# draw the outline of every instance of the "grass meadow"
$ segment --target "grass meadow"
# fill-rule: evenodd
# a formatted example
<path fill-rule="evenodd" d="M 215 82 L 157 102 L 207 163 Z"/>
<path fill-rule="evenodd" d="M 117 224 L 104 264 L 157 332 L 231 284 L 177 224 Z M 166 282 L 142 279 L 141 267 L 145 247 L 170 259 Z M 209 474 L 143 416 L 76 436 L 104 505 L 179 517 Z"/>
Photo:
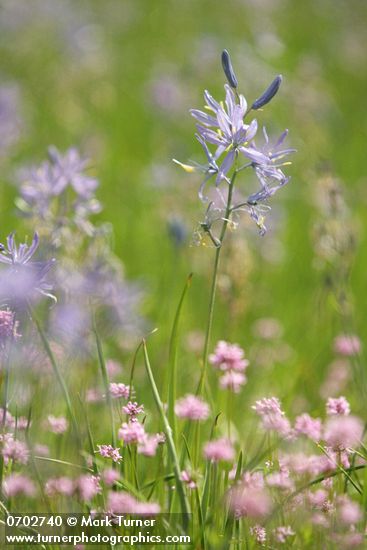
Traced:
<path fill-rule="evenodd" d="M 321 549 L 366 548 L 367 471 L 366 276 L 367 254 L 366 100 L 367 4 L 358 0 L 307 0 L 154 1 L 142 0 L 0 0 L 0 492 L 0 521 L 4 532 L 9 514 L 82 514 L 112 518 L 122 514 L 154 519 L 170 513 L 164 529 L 176 536 L 190 535 L 191 543 L 146 541 L 146 547 L 211 549 Z M 95 548 L 132 547 L 142 541 L 111 540 L 94 543 Z M 39 548 L 62 548 L 66 544 L 41 541 Z M 116 524 L 106 531 L 107 535 L 124 535 Z M 74 548 L 89 548 L 88 543 L 74 540 Z M 23 524 L 18 534 L 32 532 Z"/>

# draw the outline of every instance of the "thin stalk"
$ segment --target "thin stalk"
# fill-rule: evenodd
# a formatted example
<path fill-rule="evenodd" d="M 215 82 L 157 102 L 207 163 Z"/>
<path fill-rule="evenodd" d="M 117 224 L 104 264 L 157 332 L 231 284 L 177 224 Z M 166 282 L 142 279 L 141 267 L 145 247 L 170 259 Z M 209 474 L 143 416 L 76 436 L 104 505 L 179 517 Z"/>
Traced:
<path fill-rule="evenodd" d="M 222 246 L 226 232 L 231 212 L 231 205 L 234 186 L 237 173 L 237 170 L 235 170 L 230 181 L 229 185 L 226 210 L 221 231 L 219 238 L 219 242 L 216 249 L 213 271 L 210 295 L 208 319 L 206 330 L 204 347 L 202 361 L 202 370 L 197 392 L 199 395 L 202 393 L 205 382 L 211 336 L 214 314 L 214 310 L 218 275 L 218 271 Z"/>
<path fill-rule="evenodd" d="M 180 322 L 181 315 L 183 306 L 187 292 L 191 284 L 192 278 L 192 274 L 190 274 L 187 279 L 185 286 L 182 292 L 175 316 L 170 339 L 169 352 L 169 381 L 167 403 L 168 401 L 168 419 L 172 428 L 174 442 L 177 443 L 177 434 L 176 417 L 174 411 L 174 404 L 176 399 L 177 377 L 177 359 L 178 341 Z"/>
<path fill-rule="evenodd" d="M 13 344 L 14 338 L 15 316 L 12 322 L 12 335 L 10 340 L 8 344 L 3 351 L 2 369 L 4 373 L 4 381 L 2 403 L 2 412 L 1 429 L 4 430 L 6 422 L 7 413 L 8 397 L 9 390 L 10 368 L 10 356 Z M 4 466 L 4 459 L 2 455 L 0 458 L 0 488 L 2 484 Z"/>
<path fill-rule="evenodd" d="M 115 425 L 114 420 L 113 406 L 110 392 L 109 387 L 109 382 L 108 375 L 104 358 L 101 340 L 100 340 L 95 321 L 94 318 L 93 324 L 93 328 L 95 335 L 98 354 L 99 363 L 101 370 L 103 382 L 105 390 L 107 407 L 108 407 L 110 419 L 111 437 L 112 445 L 115 449 L 116 445 Z"/>
<path fill-rule="evenodd" d="M 43 345 L 47 355 L 51 363 L 53 369 L 62 391 L 67 407 L 70 418 L 76 435 L 80 439 L 79 431 L 77 422 L 74 413 L 68 389 L 66 383 L 57 363 L 46 336 L 39 321 L 33 311 L 30 305 L 28 305 L 28 310 L 31 317 L 37 329 Z"/>
<path fill-rule="evenodd" d="M 143 340 L 143 347 L 145 364 L 148 376 L 157 408 L 161 417 L 162 422 L 164 426 L 167 440 L 168 449 L 171 457 L 178 495 L 180 500 L 182 513 L 184 514 L 184 528 L 186 529 L 188 525 L 188 515 L 190 512 L 189 505 L 180 475 L 180 466 L 172 434 L 172 430 L 165 413 L 163 405 L 155 382 L 149 359 L 145 340 Z"/>

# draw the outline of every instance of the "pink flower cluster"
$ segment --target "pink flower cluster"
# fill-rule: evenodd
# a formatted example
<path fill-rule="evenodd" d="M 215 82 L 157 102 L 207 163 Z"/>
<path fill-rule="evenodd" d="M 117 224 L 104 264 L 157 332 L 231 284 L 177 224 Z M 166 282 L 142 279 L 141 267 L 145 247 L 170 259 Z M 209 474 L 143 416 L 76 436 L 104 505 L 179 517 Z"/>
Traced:
<path fill-rule="evenodd" d="M 125 422 L 121 425 L 118 433 L 118 437 L 128 444 L 133 444 L 142 443 L 145 437 L 145 431 L 144 427 L 141 423 L 137 421 Z"/>
<path fill-rule="evenodd" d="M 83 502 L 90 502 L 97 494 L 101 493 L 102 489 L 100 483 L 100 478 L 91 474 L 85 474 L 74 480 L 73 480 L 65 476 L 57 478 L 49 478 L 45 485 L 45 492 L 50 497 L 61 495 L 70 497 L 76 493 Z"/>
<path fill-rule="evenodd" d="M 12 434 L 5 434 L 5 436 L 1 453 L 4 459 L 5 464 L 7 464 L 11 461 L 21 464 L 27 464 L 29 456 L 29 451 L 27 445 L 21 441 L 13 439 Z"/>
<path fill-rule="evenodd" d="M 270 430 L 278 432 L 280 436 L 286 437 L 291 435 L 291 426 L 289 420 L 285 417 L 285 413 L 282 411 L 279 399 L 275 397 L 265 398 L 257 401 L 251 408 L 260 416 L 263 428 L 266 430 Z"/>
<path fill-rule="evenodd" d="M 28 419 L 24 417 L 20 416 L 16 418 L 12 416 L 12 414 L 7 410 L 6 409 L 5 420 L 5 427 L 11 429 L 24 430 L 27 428 L 28 424 Z M 0 408 L 0 424 L 3 424 L 4 410 L 3 408 Z"/>
<path fill-rule="evenodd" d="M 130 395 L 130 388 L 129 386 L 122 383 L 110 383 L 109 389 L 110 393 L 113 398 L 119 398 L 128 399 Z"/>
<path fill-rule="evenodd" d="M 230 490 L 229 495 L 229 507 L 236 518 L 245 517 L 256 519 L 260 519 L 265 517 L 271 512 L 272 505 L 270 497 L 267 491 L 262 488 L 249 487 L 244 484 L 239 483 Z"/>
<path fill-rule="evenodd" d="M 50 414 L 47 418 L 47 423 L 46 425 L 50 431 L 56 434 L 62 434 L 66 432 L 68 428 L 68 421 L 63 417 L 56 417 Z"/>
<path fill-rule="evenodd" d="M 114 448 L 113 446 L 109 445 L 97 445 L 98 447 L 98 451 L 102 457 L 107 458 L 111 458 L 113 462 L 118 463 L 122 460 L 122 457 L 119 452 L 119 448 Z"/>
<path fill-rule="evenodd" d="M 175 414 L 180 418 L 186 418 L 192 420 L 205 420 L 208 418 L 210 410 L 208 404 L 201 398 L 191 394 L 189 394 L 184 397 L 176 401 L 175 408 Z"/>
<path fill-rule="evenodd" d="M 121 426 L 118 433 L 118 437 L 128 444 L 136 444 L 138 453 L 150 457 L 155 455 L 158 445 L 164 442 L 165 438 L 160 434 L 150 435 L 146 433 L 143 425 L 134 417 L 128 422 L 124 422 Z"/>
<path fill-rule="evenodd" d="M 337 336 L 334 340 L 334 351 L 339 354 L 348 357 L 360 354 L 361 348 L 361 342 L 357 335 L 350 335 L 342 334 Z"/>
<path fill-rule="evenodd" d="M 151 502 L 143 502 L 139 501 L 129 494 L 125 492 L 119 492 L 111 491 L 108 496 L 107 505 L 108 512 L 114 514 L 125 514 L 154 515 L 160 513 L 160 507 L 158 504 Z"/>
<path fill-rule="evenodd" d="M 135 419 L 138 415 L 139 414 L 144 412 L 144 406 L 142 405 L 138 405 L 138 403 L 129 401 L 128 404 L 122 407 L 122 411 L 133 419 Z"/>
<path fill-rule="evenodd" d="M 181 479 L 189 489 L 195 489 L 197 488 L 197 484 L 195 480 L 193 479 L 192 474 L 191 474 L 186 470 L 182 470 L 180 478 L 182 478 Z"/>
<path fill-rule="evenodd" d="M 28 497 L 33 497 L 36 493 L 36 488 L 32 480 L 26 476 L 18 473 L 14 473 L 9 475 L 4 479 L 3 484 L 3 491 L 7 497 L 13 497 L 21 494 Z"/>
<path fill-rule="evenodd" d="M 330 397 L 327 401 L 326 407 L 326 411 L 327 415 L 343 415 L 347 416 L 350 412 L 350 406 L 348 402 L 344 396 L 340 396 L 339 398 L 332 398 Z"/>
<path fill-rule="evenodd" d="M 211 461 L 217 462 L 221 461 L 225 461 L 229 462 L 233 460 L 235 455 L 235 451 L 232 444 L 228 439 L 224 438 L 218 439 L 207 442 L 204 448 L 204 454 L 205 458 Z"/>
<path fill-rule="evenodd" d="M 218 342 L 213 354 L 209 354 L 209 362 L 216 368 L 224 372 L 219 381 L 219 384 L 222 389 L 227 389 L 236 393 L 240 391 L 242 386 L 246 383 L 247 379 L 244 373 L 249 364 L 248 360 L 244 358 L 244 350 L 237 344 L 231 344 L 222 340 Z"/>
<path fill-rule="evenodd" d="M 337 450 L 352 448 L 358 446 L 361 442 L 364 430 L 364 425 L 361 419 L 353 415 L 341 416 L 333 415 L 335 416 L 330 416 L 325 425 L 324 432 L 324 440 L 332 449 Z"/>
<path fill-rule="evenodd" d="M 290 526 L 280 526 L 273 530 L 273 535 L 276 541 L 282 544 L 286 543 L 288 538 L 294 536 L 295 532 L 292 530 Z"/>
<path fill-rule="evenodd" d="M 298 416 L 295 421 L 295 432 L 298 434 L 302 434 L 317 442 L 321 439 L 322 433 L 322 421 L 318 418 L 312 418 L 308 413 L 304 413 Z"/>

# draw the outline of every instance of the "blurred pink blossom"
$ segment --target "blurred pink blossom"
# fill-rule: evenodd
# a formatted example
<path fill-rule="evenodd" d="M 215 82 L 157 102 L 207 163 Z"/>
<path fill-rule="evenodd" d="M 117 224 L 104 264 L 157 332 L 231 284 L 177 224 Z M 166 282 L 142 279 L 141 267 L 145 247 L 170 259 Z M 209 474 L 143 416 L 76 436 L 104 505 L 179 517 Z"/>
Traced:
<path fill-rule="evenodd" d="M 129 444 L 134 443 L 143 443 L 145 436 L 145 431 L 144 426 L 137 421 L 133 422 L 128 423 L 124 422 L 121 426 L 118 433 L 118 437 L 124 441 L 124 442 Z"/>
<path fill-rule="evenodd" d="M 16 473 L 15 474 L 11 474 L 6 477 L 3 482 L 3 490 L 5 494 L 8 498 L 21 494 L 29 497 L 33 497 L 36 493 L 36 488 L 32 480 L 26 476 Z"/>
<path fill-rule="evenodd" d="M 295 432 L 298 434 L 303 434 L 315 441 L 319 441 L 321 437 L 322 428 L 322 424 L 320 419 L 316 418 L 312 418 L 309 414 L 305 413 L 304 414 L 297 416 L 295 422 Z"/>
<path fill-rule="evenodd" d="M 180 418 L 186 418 L 192 420 L 205 420 L 208 418 L 210 410 L 208 404 L 201 398 L 191 394 L 189 394 L 184 397 L 176 401 L 175 406 L 175 414 Z"/>
<path fill-rule="evenodd" d="M 229 492 L 229 507 L 236 518 L 245 517 L 249 517 L 255 519 L 260 519 L 266 517 L 272 509 L 271 500 L 267 491 L 263 489 L 259 489 L 249 488 L 242 485 L 237 485 Z"/>
<path fill-rule="evenodd" d="M 68 427 L 68 422 L 65 417 L 56 417 L 50 414 L 47 418 L 47 426 L 50 431 L 56 434 L 61 434 L 67 431 Z"/>
<path fill-rule="evenodd" d="M 337 353 L 344 356 L 353 356 L 359 354 L 361 350 L 361 342 L 358 336 L 342 334 L 337 336 L 334 340 L 334 345 L 333 343 L 334 351 Z"/>
<path fill-rule="evenodd" d="M 324 438 L 327 444 L 334 449 L 346 449 L 352 447 L 358 446 L 361 441 L 363 435 L 364 427 L 362 420 L 359 418 L 351 415 L 349 416 L 331 416 L 326 422 L 324 432 Z"/>
<path fill-rule="evenodd" d="M 228 439 L 222 438 L 219 439 L 210 441 L 205 444 L 204 449 L 204 455 L 206 459 L 217 462 L 220 461 L 230 461 L 234 460 L 235 452 L 231 442 Z"/>

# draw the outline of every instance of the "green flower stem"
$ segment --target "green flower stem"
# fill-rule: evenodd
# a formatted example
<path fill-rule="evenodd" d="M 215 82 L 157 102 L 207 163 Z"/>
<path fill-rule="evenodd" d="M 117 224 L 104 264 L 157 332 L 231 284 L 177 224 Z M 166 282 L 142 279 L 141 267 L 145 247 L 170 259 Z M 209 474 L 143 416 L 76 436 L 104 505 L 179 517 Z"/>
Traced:
<path fill-rule="evenodd" d="M 67 406 L 68 412 L 76 435 L 79 441 L 80 439 L 79 429 L 76 418 L 73 409 L 68 389 L 66 383 L 57 363 L 47 338 L 44 332 L 40 323 L 30 305 L 28 305 L 28 310 L 31 317 L 37 329 L 46 353 L 50 360 L 53 369 L 62 391 Z"/>
<path fill-rule="evenodd" d="M 237 170 L 235 170 L 230 181 L 229 186 L 226 209 L 225 215 L 216 251 L 214 263 L 212 280 L 209 306 L 209 310 L 202 361 L 202 370 L 197 392 L 198 395 L 202 394 L 205 383 L 206 374 L 211 336 L 213 322 L 216 293 L 218 275 L 218 271 L 222 246 L 225 236 L 229 220 L 229 216 L 231 215 L 231 205 L 234 186 L 237 173 Z"/>
<path fill-rule="evenodd" d="M 143 348 L 145 364 L 149 380 L 152 390 L 155 402 L 161 418 L 164 428 L 167 440 L 167 444 L 174 471 L 176 486 L 181 505 L 181 509 L 184 516 L 184 528 L 187 529 L 188 515 L 190 512 L 189 504 L 187 498 L 180 475 L 180 466 L 172 434 L 172 430 L 167 418 L 154 378 L 149 359 L 145 340 L 143 340 Z"/>
<path fill-rule="evenodd" d="M 113 406 L 109 386 L 109 382 L 108 373 L 106 367 L 101 341 L 97 330 L 96 323 L 95 319 L 93 319 L 93 327 L 95 335 L 98 354 L 99 363 L 101 370 L 104 387 L 105 391 L 107 407 L 109 412 L 111 433 L 111 438 L 112 446 L 116 448 L 116 441 L 115 428 Z"/>

